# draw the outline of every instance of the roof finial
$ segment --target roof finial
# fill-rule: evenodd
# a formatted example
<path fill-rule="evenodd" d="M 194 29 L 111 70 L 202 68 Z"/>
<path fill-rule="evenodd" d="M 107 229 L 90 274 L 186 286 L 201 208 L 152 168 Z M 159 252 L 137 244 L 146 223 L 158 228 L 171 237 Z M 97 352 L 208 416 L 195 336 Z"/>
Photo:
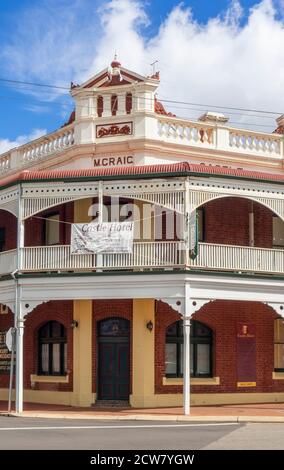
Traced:
<path fill-rule="evenodd" d="M 112 62 L 111 61 L 111 66 L 114 70 L 114 68 L 118 68 L 118 70 L 121 66 L 120 62 L 117 59 L 117 52 L 115 49 L 114 58 Z"/>

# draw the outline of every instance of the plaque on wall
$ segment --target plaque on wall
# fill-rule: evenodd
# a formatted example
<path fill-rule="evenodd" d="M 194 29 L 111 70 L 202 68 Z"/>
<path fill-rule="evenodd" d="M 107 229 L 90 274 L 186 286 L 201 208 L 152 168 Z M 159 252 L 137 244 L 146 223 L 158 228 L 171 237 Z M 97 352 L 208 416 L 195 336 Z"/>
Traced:
<path fill-rule="evenodd" d="M 99 125 L 96 126 L 96 137 L 99 138 L 118 136 L 125 135 L 130 135 L 133 133 L 133 129 L 132 122 L 126 122 L 122 123 L 118 123 Z"/>
<path fill-rule="evenodd" d="M 243 322 L 237 324 L 237 387 L 256 387 L 256 329 L 255 325 L 251 323 L 247 323 Z"/>
<path fill-rule="evenodd" d="M 11 358 L 11 353 L 8 349 L 6 345 L 6 335 L 7 331 L 0 331 L 0 374 L 9 374 L 10 370 Z"/>

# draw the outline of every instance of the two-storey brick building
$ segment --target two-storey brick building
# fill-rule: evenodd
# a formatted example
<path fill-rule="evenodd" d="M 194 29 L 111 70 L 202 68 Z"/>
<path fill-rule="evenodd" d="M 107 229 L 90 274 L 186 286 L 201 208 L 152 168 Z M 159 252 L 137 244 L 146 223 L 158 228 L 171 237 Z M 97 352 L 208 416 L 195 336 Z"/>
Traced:
<path fill-rule="evenodd" d="M 0 331 L 2 340 L 0 351 L 0 399 L 6 399 L 9 379 L 4 334 L 14 324 L 17 328 L 17 410 L 22 411 L 22 400 L 34 402 L 90 406 L 100 400 L 128 400 L 133 407 L 179 406 L 184 400 L 185 412 L 189 413 L 190 393 L 192 404 L 248 403 L 284 401 L 284 155 L 283 116 L 278 119 L 277 132 L 271 134 L 233 128 L 222 114 L 207 113 L 195 122 L 175 117 L 155 98 L 159 76 L 143 77 L 122 67 L 115 59 L 111 65 L 111 73 L 106 69 L 81 85 L 70 86 L 76 107 L 68 122 L 57 131 L 8 152 L 0 156 Z M 110 221 L 134 221 L 134 240 L 132 253 L 73 254 L 70 248 L 71 224 Z M 194 221 L 198 219 L 198 247 L 193 251 Z"/>

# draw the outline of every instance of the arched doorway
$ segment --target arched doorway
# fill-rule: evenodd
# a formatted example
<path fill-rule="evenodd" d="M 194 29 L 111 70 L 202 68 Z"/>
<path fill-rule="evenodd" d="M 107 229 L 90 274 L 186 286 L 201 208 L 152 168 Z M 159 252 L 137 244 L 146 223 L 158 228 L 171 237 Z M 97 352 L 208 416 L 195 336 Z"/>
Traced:
<path fill-rule="evenodd" d="M 98 399 L 103 400 L 129 400 L 130 376 L 130 322 L 126 319 L 116 317 L 112 317 L 98 322 Z"/>

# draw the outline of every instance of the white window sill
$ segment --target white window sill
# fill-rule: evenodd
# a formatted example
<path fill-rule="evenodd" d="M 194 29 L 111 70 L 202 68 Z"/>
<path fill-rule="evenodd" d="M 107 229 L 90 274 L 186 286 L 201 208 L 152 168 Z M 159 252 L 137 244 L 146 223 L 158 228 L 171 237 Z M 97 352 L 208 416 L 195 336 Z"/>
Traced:
<path fill-rule="evenodd" d="M 36 382 L 43 383 L 69 383 L 69 377 L 68 375 L 64 376 L 55 376 L 37 375 L 33 375 L 33 373 L 30 377 L 31 383 L 38 383 Z"/>
<path fill-rule="evenodd" d="M 220 377 L 214 377 L 210 378 L 191 378 L 190 381 L 191 385 L 220 385 Z M 163 377 L 163 385 L 183 385 L 183 378 L 179 378 Z"/>
<path fill-rule="evenodd" d="M 273 372 L 272 375 L 273 380 L 284 380 L 284 372 Z"/>

